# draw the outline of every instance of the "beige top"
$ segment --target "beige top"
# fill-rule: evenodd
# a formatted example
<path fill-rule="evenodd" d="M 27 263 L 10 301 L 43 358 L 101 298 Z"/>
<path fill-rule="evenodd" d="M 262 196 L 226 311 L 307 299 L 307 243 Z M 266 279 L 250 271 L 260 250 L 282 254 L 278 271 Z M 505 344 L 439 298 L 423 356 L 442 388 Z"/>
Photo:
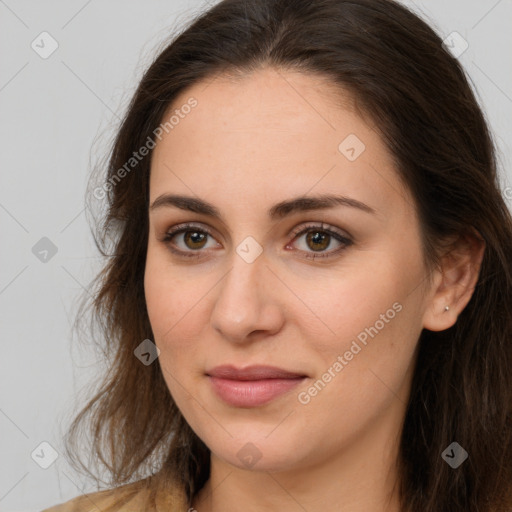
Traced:
<path fill-rule="evenodd" d="M 149 485 L 151 477 L 115 488 L 78 496 L 64 503 L 46 509 L 41 512 L 182 512 L 193 511 L 187 501 L 185 492 L 181 485 L 174 482 L 168 482 L 163 486 L 151 489 Z"/>

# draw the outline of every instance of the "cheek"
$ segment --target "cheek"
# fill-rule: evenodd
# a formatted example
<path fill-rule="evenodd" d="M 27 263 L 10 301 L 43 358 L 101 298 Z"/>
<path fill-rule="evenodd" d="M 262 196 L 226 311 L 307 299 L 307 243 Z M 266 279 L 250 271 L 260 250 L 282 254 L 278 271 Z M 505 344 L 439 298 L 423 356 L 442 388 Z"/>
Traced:
<path fill-rule="evenodd" d="M 336 438 L 350 439 L 367 426 L 392 410 L 399 411 L 407 401 L 414 351 L 419 333 L 413 329 L 411 320 L 401 300 L 391 304 L 388 296 L 380 304 L 374 303 L 367 305 L 360 301 L 358 312 L 347 302 L 347 310 L 355 314 L 346 314 L 340 309 L 337 318 L 331 317 L 337 336 L 324 337 L 322 341 L 316 341 L 311 353 L 317 362 L 315 376 L 297 392 L 298 410 L 307 419 L 308 429 L 314 432 L 337 431 Z"/>
<path fill-rule="evenodd" d="M 308 312 L 300 314 L 296 311 L 296 318 L 302 318 L 301 329 L 307 333 L 306 337 L 314 342 L 318 353 L 332 354 L 333 350 L 340 351 L 349 350 L 350 341 L 366 328 L 374 325 L 377 320 L 382 330 L 380 315 L 389 310 L 388 317 L 394 318 L 396 312 L 392 308 L 393 304 L 401 299 L 404 295 L 401 290 L 406 285 L 400 281 L 405 277 L 394 272 L 392 262 L 386 260 L 384 254 L 367 254 L 365 258 L 358 258 L 358 264 L 344 267 L 342 273 L 332 275 L 319 276 L 314 287 L 304 281 L 304 286 L 300 287 L 296 284 L 294 291 L 312 314 Z"/>
<path fill-rule="evenodd" d="M 144 290 L 148 313 L 155 337 L 162 340 L 171 335 L 174 331 L 190 324 L 186 320 L 188 315 L 193 308 L 197 294 L 194 290 L 194 285 L 189 281 L 185 280 L 177 267 L 171 266 L 166 250 L 150 243 L 148 250 L 144 278 Z M 182 317 L 185 322 L 179 322 Z"/>
<path fill-rule="evenodd" d="M 180 280 L 175 270 L 171 270 L 159 259 L 148 253 L 144 281 L 145 296 L 149 318 L 154 337 L 154 342 L 160 351 L 159 361 L 163 376 L 171 395 L 179 408 L 187 410 L 187 404 L 192 397 L 188 392 L 191 366 L 198 356 L 195 352 L 197 349 L 193 341 L 199 337 L 195 331 L 198 324 L 189 317 L 192 311 L 197 316 L 197 310 L 193 308 L 195 295 L 192 291 L 193 287 L 187 287 Z"/>
<path fill-rule="evenodd" d="M 194 333 L 198 323 L 191 320 L 191 315 L 197 316 L 201 304 L 197 304 L 197 293 L 192 285 L 181 279 L 175 268 L 171 268 L 159 251 L 148 250 L 144 280 L 145 298 L 149 317 L 156 344 L 161 352 L 161 361 L 173 361 L 172 357 L 168 357 L 168 352 L 175 351 L 178 358 L 186 354 L 186 351 L 180 350 L 186 345 L 191 346 L 187 341 L 195 337 Z"/>
<path fill-rule="evenodd" d="M 305 278 L 297 279 L 296 275 L 286 275 L 285 280 L 289 282 L 297 299 L 290 294 L 289 300 L 289 319 L 294 323 L 301 334 L 299 338 L 310 345 L 307 350 L 323 360 L 324 365 L 331 362 L 334 355 L 342 354 L 350 348 L 351 342 L 364 328 L 374 324 L 379 319 L 379 315 L 386 312 L 400 296 L 400 289 L 404 275 L 396 271 L 395 256 L 388 248 L 382 245 L 371 250 L 347 252 L 347 256 L 340 261 L 339 265 L 313 269 Z"/>
<path fill-rule="evenodd" d="M 346 375 L 343 379 L 332 378 L 332 382 L 347 379 L 344 385 L 349 386 L 354 393 L 360 394 L 362 388 L 368 389 L 369 385 L 383 386 L 374 374 L 381 375 L 383 380 L 399 385 L 399 379 L 406 373 L 421 331 L 421 289 L 418 285 L 424 276 L 420 255 L 413 247 L 406 253 L 389 248 L 378 253 L 367 253 L 359 258 L 357 265 L 344 269 L 344 275 L 328 279 L 319 279 L 320 288 L 305 287 L 296 291 L 314 313 L 316 318 L 310 316 L 302 321 L 300 329 L 310 344 L 309 348 L 318 358 L 317 369 L 322 375 L 331 368 L 331 374 Z M 332 367 L 337 362 L 337 373 Z M 338 355 L 343 359 L 341 364 Z"/>
<path fill-rule="evenodd" d="M 144 278 L 144 288 L 148 314 L 154 337 L 154 341 L 160 351 L 159 359 L 164 377 L 173 396 L 177 398 L 189 387 L 191 379 L 201 376 L 206 364 L 206 358 L 210 352 L 201 342 L 207 339 L 205 332 L 210 320 L 208 293 L 216 282 L 209 277 L 198 279 L 193 270 L 184 271 L 182 267 L 170 264 L 168 255 L 158 247 L 149 247 Z"/>

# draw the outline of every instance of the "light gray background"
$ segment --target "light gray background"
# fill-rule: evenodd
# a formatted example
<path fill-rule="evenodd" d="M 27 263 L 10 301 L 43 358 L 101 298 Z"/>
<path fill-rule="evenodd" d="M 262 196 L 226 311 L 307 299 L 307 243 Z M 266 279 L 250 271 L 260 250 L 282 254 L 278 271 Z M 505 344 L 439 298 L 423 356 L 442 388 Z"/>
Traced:
<path fill-rule="evenodd" d="M 139 79 L 157 50 L 173 31 L 207 6 L 206 1 L 141 1 L 101 0 L 46 1 L 0 0 L 0 168 L 1 172 L 0 209 L 2 258 L 0 268 L 1 357 L 0 398 L 0 511 L 36 511 L 92 489 L 91 484 L 73 472 L 62 455 L 62 436 L 75 408 L 82 404 L 80 391 L 98 371 L 97 355 L 80 349 L 71 333 L 79 293 L 86 288 L 102 262 L 93 244 L 84 210 L 85 185 L 92 166 L 102 155 Z M 433 25 L 443 39 L 456 30 L 470 45 L 460 58 L 475 86 L 499 147 L 504 195 L 512 199 L 511 161 L 512 157 L 512 72 L 509 58 L 512 47 L 512 0 L 427 0 L 404 2 Z M 43 440 L 51 444 L 60 455 L 48 469 L 41 469 L 30 456 Z M 58 49 L 45 60 L 31 48 L 31 44 L 45 30 L 58 42 Z M 48 237 L 57 248 L 57 253 L 43 264 L 31 250 L 42 237 Z"/>

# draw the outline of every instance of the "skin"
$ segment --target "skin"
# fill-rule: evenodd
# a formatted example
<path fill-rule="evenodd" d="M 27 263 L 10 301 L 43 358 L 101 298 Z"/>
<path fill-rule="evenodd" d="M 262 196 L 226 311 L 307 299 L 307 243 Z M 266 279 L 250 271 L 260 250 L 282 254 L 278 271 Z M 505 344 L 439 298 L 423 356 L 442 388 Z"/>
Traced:
<path fill-rule="evenodd" d="M 348 92 L 330 87 L 320 77 L 263 68 L 236 81 L 224 75 L 189 88 L 174 100 L 169 113 L 194 96 L 199 104 L 158 142 L 151 159 L 150 203 L 165 193 L 181 194 L 204 199 L 220 210 L 223 220 L 169 206 L 149 210 L 149 236 L 144 285 L 148 311 L 164 377 L 172 396 L 190 426 L 211 450 L 211 477 L 191 505 L 199 511 L 339 511 L 341 504 L 346 512 L 398 511 L 395 464 L 399 436 L 410 388 L 418 338 L 423 328 L 440 331 L 453 325 L 470 298 L 478 276 L 483 247 L 473 240 L 461 240 L 428 282 L 429 270 L 424 266 L 419 225 L 412 197 L 400 182 L 391 157 L 375 128 L 359 115 Z M 243 367 L 255 364 L 271 365 L 308 375 L 301 385 L 262 406 L 250 408 L 229 406 L 215 395 L 204 372 L 222 363 Z M 348 206 L 301 212 L 271 222 L 266 213 L 274 204 L 302 195 L 314 196 L 335 193 L 356 199 L 376 210 L 373 214 Z M 356 336 L 377 322 L 396 302 L 402 307 L 354 357 L 305 405 L 298 400 L 350 347 Z M 170 228 L 186 221 L 213 231 L 201 243 L 190 241 L 181 232 L 172 239 L 175 249 L 203 254 L 195 260 L 173 254 L 163 239 Z M 329 237 L 321 250 L 303 234 L 295 238 L 291 230 L 313 223 L 319 232 L 321 223 L 353 241 L 335 254 L 343 244 Z M 367 147 L 355 161 L 349 161 L 337 148 L 349 134 L 355 134 Z M 250 235 L 265 250 L 250 264 L 235 250 Z M 236 454 L 248 443 L 253 443 L 261 457 L 252 468 Z M 323 252 L 332 257 L 309 259 L 304 256 Z"/>

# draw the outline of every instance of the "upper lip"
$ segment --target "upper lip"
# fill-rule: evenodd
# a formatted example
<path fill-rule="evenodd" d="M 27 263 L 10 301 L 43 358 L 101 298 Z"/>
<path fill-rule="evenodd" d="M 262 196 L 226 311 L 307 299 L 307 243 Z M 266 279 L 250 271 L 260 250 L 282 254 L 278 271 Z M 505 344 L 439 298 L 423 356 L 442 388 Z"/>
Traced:
<path fill-rule="evenodd" d="M 220 365 L 206 372 L 209 376 L 220 378 L 235 380 L 252 380 L 275 379 L 289 379 L 305 377 L 307 376 L 303 373 L 285 370 L 280 368 L 269 366 L 256 365 L 243 368 L 238 368 L 231 365 Z"/>

